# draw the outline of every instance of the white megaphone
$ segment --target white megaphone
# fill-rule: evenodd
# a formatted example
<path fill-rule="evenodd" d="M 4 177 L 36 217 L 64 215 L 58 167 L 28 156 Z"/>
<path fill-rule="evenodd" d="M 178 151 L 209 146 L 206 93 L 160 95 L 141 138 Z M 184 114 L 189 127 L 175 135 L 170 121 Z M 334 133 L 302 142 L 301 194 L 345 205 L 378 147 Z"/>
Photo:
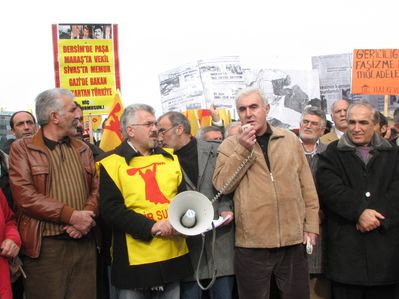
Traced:
<path fill-rule="evenodd" d="M 204 195 L 195 191 L 184 191 L 174 197 L 168 209 L 168 217 L 171 224 L 175 230 L 184 235 L 192 236 L 201 234 L 209 229 L 212 225 L 214 214 L 214 209 L 210 200 Z"/>

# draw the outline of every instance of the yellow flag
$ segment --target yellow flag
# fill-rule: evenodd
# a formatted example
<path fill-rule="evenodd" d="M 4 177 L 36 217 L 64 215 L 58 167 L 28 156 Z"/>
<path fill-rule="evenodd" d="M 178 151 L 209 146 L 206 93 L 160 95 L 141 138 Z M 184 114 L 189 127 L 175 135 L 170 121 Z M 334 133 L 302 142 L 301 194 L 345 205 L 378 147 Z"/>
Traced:
<path fill-rule="evenodd" d="M 120 120 L 123 112 L 123 106 L 121 98 L 120 90 L 117 90 L 114 99 L 114 103 L 106 121 L 103 130 L 102 136 L 99 147 L 106 152 L 112 150 L 122 143 L 123 139 Z"/>

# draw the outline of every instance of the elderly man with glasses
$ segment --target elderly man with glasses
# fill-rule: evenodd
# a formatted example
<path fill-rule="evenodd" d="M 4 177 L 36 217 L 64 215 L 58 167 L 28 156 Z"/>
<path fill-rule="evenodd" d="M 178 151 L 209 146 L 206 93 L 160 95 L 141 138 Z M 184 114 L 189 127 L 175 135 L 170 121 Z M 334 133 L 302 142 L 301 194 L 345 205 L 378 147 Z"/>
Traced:
<path fill-rule="evenodd" d="M 180 293 L 179 281 L 192 273 L 186 242 L 183 236 L 177 236 L 168 219 L 168 211 L 169 205 L 177 193 L 184 190 L 185 186 L 178 158 L 172 152 L 158 147 L 158 129 L 154 109 L 150 106 L 143 104 L 134 104 L 126 107 L 121 119 L 122 131 L 125 137 L 124 142 L 100 162 L 100 191 L 101 213 L 106 225 L 110 226 L 113 235 L 111 277 L 112 284 L 118 289 L 119 299 L 148 298 L 180 298 Z"/>

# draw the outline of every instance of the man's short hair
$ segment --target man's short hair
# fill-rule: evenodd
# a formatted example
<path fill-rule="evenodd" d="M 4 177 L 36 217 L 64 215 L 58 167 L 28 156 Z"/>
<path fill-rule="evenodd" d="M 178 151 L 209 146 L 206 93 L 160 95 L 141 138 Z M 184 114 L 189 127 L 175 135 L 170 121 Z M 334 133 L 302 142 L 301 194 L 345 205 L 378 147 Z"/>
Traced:
<path fill-rule="evenodd" d="M 348 108 L 346 117 L 348 121 L 349 119 L 349 115 L 351 111 L 354 107 L 356 107 L 360 106 L 368 108 L 371 112 L 372 118 L 373 123 L 376 124 L 379 122 L 379 116 L 374 106 L 369 103 L 369 102 L 362 100 L 351 104 L 350 105 Z"/>
<path fill-rule="evenodd" d="M 331 105 L 330 110 L 331 108 L 331 113 L 334 113 L 334 109 L 335 105 L 338 101 L 344 101 L 348 103 L 348 105 L 350 104 L 349 100 L 342 98 L 341 99 L 335 100 Z"/>
<path fill-rule="evenodd" d="M 238 102 L 241 98 L 249 95 L 250 94 L 254 93 L 258 94 L 261 98 L 264 105 L 265 107 L 268 103 L 268 99 L 267 98 L 261 89 L 253 87 L 248 87 L 250 88 L 245 88 L 238 91 L 235 97 L 235 103 L 237 108 L 237 106 Z"/>
<path fill-rule="evenodd" d="M 34 116 L 31 112 L 23 110 L 19 110 L 21 111 L 14 112 L 11 117 L 9 122 L 10 124 L 10 126 L 13 130 L 14 128 L 14 119 L 17 114 L 22 113 L 26 113 L 28 114 L 32 117 L 33 121 L 33 122 L 36 126 L 36 120 Z"/>
<path fill-rule="evenodd" d="M 126 138 L 127 136 L 126 129 L 129 123 L 134 123 L 136 120 L 136 112 L 141 111 L 145 111 L 151 114 L 155 115 L 155 111 L 154 108 L 146 104 L 131 104 L 125 108 L 121 117 L 121 125 L 122 133 Z"/>
<path fill-rule="evenodd" d="M 209 132 L 216 131 L 216 132 L 220 132 L 222 137 L 224 136 L 224 132 L 223 132 L 222 128 L 215 126 L 207 126 L 200 129 L 197 134 L 197 138 L 201 140 L 204 140 L 204 135 Z"/>
<path fill-rule="evenodd" d="M 325 113 L 319 107 L 313 106 L 308 106 L 307 108 L 306 106 L 302 113 L 300 121 L 302 122 L 304 116 L 309 115 L 314 115 L 319 117 L 321 121 L 321 124 L 320 124 L 322 128 L 325 128 L 327 122 Z"/>
<path fill-rule="evenodd" d="M 61 97 L 65 96 L 74 99 L 74 94 L 69 90 L 61 88 L 54 88 L 42 92 L 37 96 L 35 100 L 36 104 L 36 115 L 38 124 L 42 126 L 48 124 L 51 112 L 62 112 L 64 107 L 61 101 Z"/>
<path fill-rule="evenodd" d="M 174 111 L 169 111 L 171 112 L 168 112 L 159 117 L 158 120 L 159 120 L 162 118 L 167 117 L 171 123 L 173 127 L 178 125 L 182 125 L 184 130 L 184 133 L 189 134 L 191 134 L 191 126 L 189 121 L 188 120 L 182 113 Z"/>

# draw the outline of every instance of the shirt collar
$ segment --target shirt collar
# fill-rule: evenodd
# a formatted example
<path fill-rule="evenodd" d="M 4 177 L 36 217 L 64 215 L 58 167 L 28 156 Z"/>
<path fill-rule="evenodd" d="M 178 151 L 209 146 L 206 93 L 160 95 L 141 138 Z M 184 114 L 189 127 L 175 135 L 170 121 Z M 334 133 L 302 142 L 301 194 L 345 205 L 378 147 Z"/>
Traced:
<path fill-rule="evenodd" d="M 65 144 L 69 146 L 71 142 L 71 141 L 70 137 L 66 136 L 60 141 L 54 141 L 47 138 L 43 135 L 43 139 L 45 144 L 50 150 L 54 150 L 55 149 L 57 145 Z"/>

